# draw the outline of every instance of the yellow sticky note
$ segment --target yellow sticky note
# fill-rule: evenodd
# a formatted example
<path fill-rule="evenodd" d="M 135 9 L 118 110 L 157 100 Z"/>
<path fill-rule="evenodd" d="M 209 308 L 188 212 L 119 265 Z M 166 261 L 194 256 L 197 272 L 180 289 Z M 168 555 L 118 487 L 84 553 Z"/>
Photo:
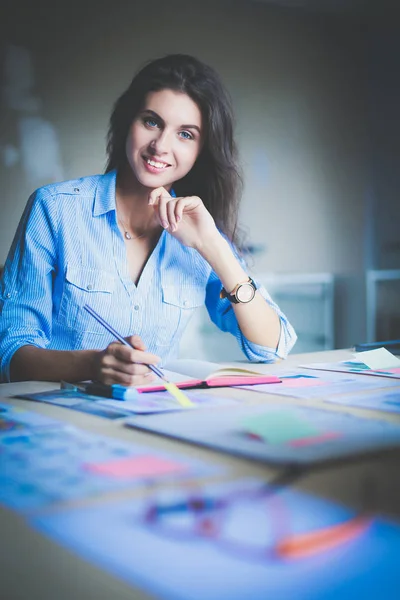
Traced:
<path fill-rule="evenodd" d="M 175 383 L 163 381 L 163 384 L 167 390 L 179 403 L 180 404 L 185 407 L 193 407 L 194 403 L 174 384 Z"/>
<path fill-rule="evenodd" d="M 385 348 L 383 347 L 377 349 L 354 353 L 354 355 L 357 359 L 359 361 L 367 365 L 370 369 L 377 370 L 382 370 L 392 368 L 400 367 L 400 360 L 394 355 Z"/>

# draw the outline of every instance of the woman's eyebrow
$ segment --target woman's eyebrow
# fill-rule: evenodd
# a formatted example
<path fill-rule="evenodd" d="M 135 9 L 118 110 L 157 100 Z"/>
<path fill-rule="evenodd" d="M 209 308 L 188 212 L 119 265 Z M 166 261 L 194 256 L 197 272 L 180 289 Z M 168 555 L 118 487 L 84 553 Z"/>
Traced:
<path fill-rule="evenodd" d="M 182 124 L 180 127 L 180 128 L 185 129 L 193 129 L 197 130 L 199 134 L 201 134 L 201 130 L 200 129 L 197 125 L 191 124 Z"/>
<path fill-rule="evenodd" d="M 141 112 L 141 114 L 147 114 L 152 116 L 156 118 L 162 122 L 164 122 L 164 121 L 155 111 L 148 109 L 143 109 Z"/>
<path fill-rule="evenodd" d="M 157 113 L 154 111 L 150 109 L 144 109 L 141 114 L 145 114 L 150 115 L 157 119 L 163 123 L 165 123 L 164 119 Z M 201 134 L 201 130 L 200 130 L 199 126 L 192 124 L 183 124 L 178 128 L 183 129 L 193 129 L 197 130 L 199 134 Z"/>

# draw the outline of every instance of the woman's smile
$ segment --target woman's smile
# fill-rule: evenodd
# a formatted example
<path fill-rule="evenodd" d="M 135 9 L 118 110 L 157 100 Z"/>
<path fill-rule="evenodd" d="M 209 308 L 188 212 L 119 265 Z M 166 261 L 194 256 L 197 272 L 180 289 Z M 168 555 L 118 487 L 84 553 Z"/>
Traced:
<path fill-rule="evenodd" d="M 152 173 L 159 173 L 163 171 L 167 168 L 171 166 L 169 163 L 164 162 L 148 157 L 144 156 L 142 157 L 148 171 Z"/>

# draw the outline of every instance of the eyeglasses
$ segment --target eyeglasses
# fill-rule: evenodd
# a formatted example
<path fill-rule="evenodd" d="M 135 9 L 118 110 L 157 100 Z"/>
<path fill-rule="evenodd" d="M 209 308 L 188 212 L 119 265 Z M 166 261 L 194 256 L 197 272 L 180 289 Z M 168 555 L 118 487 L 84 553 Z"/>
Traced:
<path fill-rule="evenodd" d="M 203 541 L 216 545 L 222 550 L 250 560 L 296 560 L 318 555 L 329 550 L 339 547 L 359 538 L 372 525 L 372 518 L 368 515 L 361 514 L 326 524 L 314 526 L 309 523 L 300 523 L 292 500 L 279 488 L 269 485 L 264 485 L 255 489 L 251 487 L 223 494 L 203 495 L 201 488 L 166 501 L 161 497 L 155 498 L 148 503 L 139 518 L 141 525 L 151 530 L 154 534 L 174 539 L 178 541 Z"/>

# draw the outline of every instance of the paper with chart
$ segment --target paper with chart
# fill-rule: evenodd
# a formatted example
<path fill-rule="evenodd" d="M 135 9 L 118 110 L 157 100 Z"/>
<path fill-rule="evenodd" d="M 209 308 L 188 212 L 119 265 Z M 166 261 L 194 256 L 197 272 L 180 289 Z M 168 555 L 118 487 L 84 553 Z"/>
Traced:
<path fill-rule="evenodd" d="M 59 425 L 59 421 L 34 412 L 28 411 L 24 409 L 15 407 L 5 403 L 0 403 L 0 436 L 8 435 L 14 433 L 28 433 L 39 429 L 55 427 Z"/>
<path fill-rule="evenodd" d="M 333 371 L 348 373 L 355 373 L 385 378 L 389 378 L 400 379 L 400 367 L 395 367 L 378 370 L 370 369 L 365 363 L 355 360 L 350 360 L 333 363 L 313 363 L 302 365 L 298 365 L 302 368 L 314 370 Z"/>
<path fill-rule="evenodd" d="M 222 396 L 208 395 L 201 391 L 189 391 L 186 395 L 194 405 L 190 407 L 184 407 L 172 396 L 166 392 L 154 392 L 143 394 L 138 394 L 133 400 L 115 400 L 87 394 L 77 389 L 58 389 L 49 391 L 23 394 L 18 394 L 18 398 L 48 403 L 110 419 L 124 418 L 133 414 L 148 414 L 164 412 L 170 412 L 217 406 L 225 406 L 239 404 L 241 400 Z"/>
<path fill-rule="evenodd" d="M 39 415 L 33 412 L 0 405 L 0 503 L 22 512 L 53 504 L 135 487 L 157 481 L 170 480 L 174 481 L 217 472 L 221 469 L 199 460 L 193 460 L 177 454 L 161 452 L 146 446 L 128 443 L 88 432 Z"/>
<path fill-rule="evenodd" d="M 278 401 L 267 405 L 261 404 L 236 407 L 233 410 L 214 408 L 211 415 L 206 411 L 188 412 L 154 415 L 150 419 L 140 416 L 124 421 L 125 425 L 198 444 L 228 453 L 272 464 L 303 465 L 336 460 L 391 447 L 400 446 L 400 426 L 383 421 L 366 419 L 340 412 L 300 406 L 283 406 Z"/>
<path fill-rule="evenodd" d="M 250 386 L 240 386 L 241 388 L 253 391 L 294 397 L 308 399 L 327 399 L 332 395 L 355 392 L 400 386 L 400 382 L 395 380 L 379 378 L 367 378 L 357 374 L 348 374 L 336 372 L 311 373 L 303 369 L 297 369 L 290 371 L 282 371 L 279 375 L 282 383 L 276 384 Z"/>
<path fill-rule="evenodd" d="M 348 406 L 353 406 L 361 408 L 365 408 L 387 412 L 392 412 L 400 414 L 400 386 L 398 386 L 394 389 L 389 389 L 381 390 L 365 394 L 346 394 L 334 396 L 330 396 L 325 399 L 328 402 L 340 404 Z"/>
<path fill-rule="evenodd" d="M 125 417 L 131 414 L 131 411 L 125 410 L 124 404 L 120 402 L 114 406 L 103 405 L 98 396 L 93 396 L 85 393 L 77 389 L 61 389 L 49 390 L 42 392 L 37 392 L 22 394 L 18 394 L 16 397 L 27 400 L 47 403 L 77 411 L 91 414 L 112 420 Z"/>
<path fill-rule="evenodd" d="M 140 395 L 138 399 L 132 400 L 127 400 L 122 403 L 125 411 L 136 414 L 148 414 L 192 410 L 201 409 L 205 409 L 213 407 L 217 407 L 237 405 L 241 403 L 237 398 L 232 398 L 220 396 L 208 395 L 199 391 L 195 392 L 191 391 L 184 394 L 192 401 L 193 406 L 187 407 L 178 404 L 175 398 L 165 392 L 153 392 Z M 121 405 L 121 401 L 111 400 L 102 400 L 101 405 L 105 407 L 110 407 L 116 410 Z"/>
<path fill-rule="evenodd" d="M 333 600 L 376 599 L 397 600 L 400 581 L 398 558 L 400 551 L 400 524 L 371 515 L 358 514 L 345 507 L 305 493 L 271 487 L 259 480 L 240 480 L 223 484 L 174 488 L 158 492 L 145 498 L 104 502 L 89 507 L 63 510 L 31 519 L 30 524 L 49 537 L 95 565 L 158 598 L 169 600 L 231 600 L 281 598 L 288 600 Z"/>

